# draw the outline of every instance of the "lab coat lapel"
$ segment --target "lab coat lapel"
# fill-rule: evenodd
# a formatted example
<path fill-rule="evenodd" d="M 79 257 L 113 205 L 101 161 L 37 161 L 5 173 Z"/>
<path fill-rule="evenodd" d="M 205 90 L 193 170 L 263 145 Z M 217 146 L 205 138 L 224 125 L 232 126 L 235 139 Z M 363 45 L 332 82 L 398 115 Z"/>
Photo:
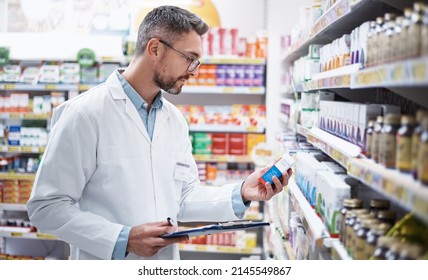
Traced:
<path fill-rule="evenodd" d="M 139 130 L 148 141 L 151 142 L 146 128 L 145 128 L 140 116 L 134 105 L 130 99 L 128 98 L 126 98 L 126 112 L 137 127 Z"/>
<path fill-rule="evenodd" d="M 155 141 L 159 136 L 166 125 L 169 117 L 170 117 L 170 115 L 167 107 L 164 103 L 160 110 L 156 113 L 156 120 L 153 135 L 153 141 Z"/>
<path fill-rule="evenodd" d="M 125 100 L 125 112 L 130 118 L 136 126 L 140 132 L 146 138 L 148 142 L 151 142 L 150 138 L 138 112 L 132 102 L 127 96 L 122 87 L 114 71 L 107 80 L 106 82 L 109 88 L 111 96 L 115 100 Z"/>

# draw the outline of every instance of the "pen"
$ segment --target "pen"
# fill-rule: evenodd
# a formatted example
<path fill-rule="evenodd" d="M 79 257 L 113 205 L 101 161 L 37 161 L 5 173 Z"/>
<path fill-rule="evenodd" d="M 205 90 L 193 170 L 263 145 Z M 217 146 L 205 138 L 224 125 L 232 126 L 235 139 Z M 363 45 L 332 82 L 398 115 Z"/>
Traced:
<path fill-rule="evenodd" d="M 168 216 L 167 220 L 170 226 L 173 226 L 174 224 L 173 219 L 169 217 Z"/>

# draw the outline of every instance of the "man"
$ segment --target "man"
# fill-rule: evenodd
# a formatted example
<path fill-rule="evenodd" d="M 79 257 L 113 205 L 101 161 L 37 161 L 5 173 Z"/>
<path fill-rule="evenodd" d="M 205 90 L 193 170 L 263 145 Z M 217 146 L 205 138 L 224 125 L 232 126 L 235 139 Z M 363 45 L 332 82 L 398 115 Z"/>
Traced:
<path fill-rule="evenodd" d="M 59 106 L 54 112 L 49 143 L 38 171 L 28 206 L 29 217 L 33 224 L 43 232 L 52 233 L 71 245 L 71 259 L 180 259 L 176 243 L 182 241 L 187 237 L 164 239 L 159 236 L 177 230 L 166 221 L 168 217 L 180 221 L 223 221 L 241 219 L 251 201 L 267 200 L 282 190 L 283 184 L 287 184 L 290 173 L 283 176 L 283 182 L 274 177 L 274 185 L 261 186 L 257 179 L 262 171 L 253 173 L 240 185 L 231 184 L 218 188 L 200 187 L 196 164 L 192 156 L 187 123 L 178 109 L 162 97 L 161 90 L 178 95 L 186 81 L 192 76 L 197 76 L 201 49 L 201 37 L 209 28 L 197 15 L 177 7 L 163 6 L 150 11 L 139 27 L 135 58 L 124 71 L 116 71 L 102 84 Z"/>

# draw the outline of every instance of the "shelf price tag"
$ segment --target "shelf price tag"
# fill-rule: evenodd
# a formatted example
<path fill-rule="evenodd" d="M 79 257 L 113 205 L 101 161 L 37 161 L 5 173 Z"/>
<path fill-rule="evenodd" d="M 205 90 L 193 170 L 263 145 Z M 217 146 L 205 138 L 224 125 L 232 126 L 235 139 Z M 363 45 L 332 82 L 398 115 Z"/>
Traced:
<path fill-rule="evenodd" d="M 223 88 L 223 93 L 234 93 L 235 91 L 233 87 L 227 87 Z"/>
<path fill-rule="evenodd" d="M 22 237 L 23 235 L 23 233 L 19 232 L 11 232 L 11 236 L 14 237 Z"/>
<path fill-rule="evenodd" d="M 412 79 L 416 81 L 425 81 L 427 76 L 427 66 L 425 62 L 423 61 L 417 61 L 413 63 L 412 63 L 410 68 Z"/>
<path fill-rule="evenodd" d="M 4 87 L 5 90 L 15 90 L 16 87 L 15 84 L 5 84 Z"/>
<path fill-rule="evenodd" d="M 42 233 L 38 233 L 35 235 L 39 238 L 46 239 L 57 239 L 54 235 Z"/>
<path fill-rule="evenodd" d="M 46 84 L 45 86 L 45 90 L 51 91 L 52 90 L 56 90 L 56 88 L 57 88 L 55 84 Z"/>
<path fill-rule="evenodd" d="M 398 64 L 394 66 L 391 71 L 392 81 L 395 82 L 399 82 L 403 81 L 405 77 L 404 78 L 404 73 L 405 73 L 403 64 Z"/>

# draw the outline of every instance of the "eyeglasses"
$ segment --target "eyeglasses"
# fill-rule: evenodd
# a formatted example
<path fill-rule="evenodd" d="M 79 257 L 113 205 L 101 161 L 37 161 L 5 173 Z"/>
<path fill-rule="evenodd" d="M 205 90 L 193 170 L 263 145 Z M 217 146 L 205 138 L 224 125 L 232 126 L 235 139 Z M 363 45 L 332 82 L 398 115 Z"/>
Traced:
<path fill-rule="evenodd" d="M 182 55 L 189 63 L 188 69 L 186 69 L 190 72 L 194 71 L 196 68 L 200 66 L 201 62 L 197 59 L 193 59 L 181 51 L 178 50 L 173 47 L 168 43 L 160 39 L 159 41 L 166 46 L 174 50 Z"/>

